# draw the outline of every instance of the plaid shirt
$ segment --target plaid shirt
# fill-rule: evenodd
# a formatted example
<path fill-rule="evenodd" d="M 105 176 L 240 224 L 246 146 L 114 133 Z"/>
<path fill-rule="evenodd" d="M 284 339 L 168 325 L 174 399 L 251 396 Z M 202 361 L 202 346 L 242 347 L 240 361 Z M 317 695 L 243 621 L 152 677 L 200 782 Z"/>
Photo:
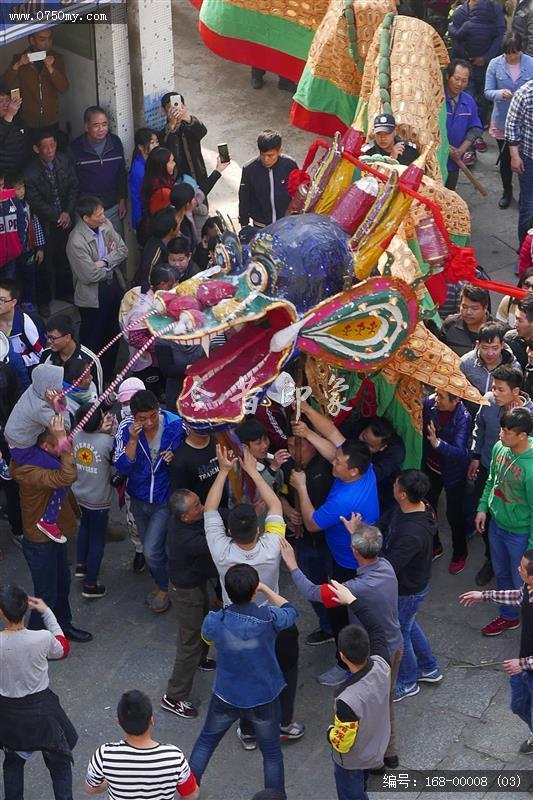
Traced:
<path fill-rule="evenodd" d="M 533 81 L 528 81 L 515 92 L 512 98 L 505 124 L 505 138 L 510 145 L 518 146 L 522 156 L 533 159 Z"/>
<path fill-rule="evenodd" d="M 502 605 L 517 606 L 521 606 L 523 593 L 523 588 L 512 590 L 486 590 L 482 591 L 483 601 L 492 601 Z M 524 657 L 518 659 L 522 670 L 533 670 L 533 655 Z M 528 588 L 529 598 L 529 602 L 533 604 L 533 588 Z"/>

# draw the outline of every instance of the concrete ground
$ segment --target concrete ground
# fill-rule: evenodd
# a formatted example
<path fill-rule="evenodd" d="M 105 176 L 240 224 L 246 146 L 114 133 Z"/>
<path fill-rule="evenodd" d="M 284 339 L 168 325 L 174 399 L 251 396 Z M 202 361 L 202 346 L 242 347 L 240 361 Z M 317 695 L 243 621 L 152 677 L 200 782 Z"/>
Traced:
<path fill-rule="evenodd" d="M 501 769 L 526 770 L 533 767 L 532 759 L 518 754 L 518 747 L 528 730 L 508 709 L 508 679 L 499 667 L 464 670 L 456 665 L 465 662 L 496 661 L 517 655 L 519 630 L 491 639 L 483 638 L 479 630 L 495 613 L 495 608 L 482 605 L 466 611 L 457 604 L 457 594 L 474 586 L 474 576 L 482 561 L 482 546 L 477 538 L 470 543 L 470 556 L 465 571 L 454 578 L 446 572 L 451 543 L 444 523 L 445 556 L 435 564 L 430 595 L 420 616 L 445 676 L 439 686 L 423 686 L 419 695 L 396 705 L 401 763 L 403 769 Z M 86 763 L 99 743 L 121 738 L 115 719 L 116 704 L 122 691 L 136 687 L 148 692 L 154 704 L 155 738 L 180 745 L 188 756 L 202 725 L 213 677 L 202 673 L 197 676 L 192 699 L 200 706 L 200 719 L 188 722 L 164 712 L 157 706 L 173 663 L 176 631 L 173 610 L 156 619 L 142 602 L 151 585 L 150 577 L 131 573 L 133 549 L 126 540 L 107 545 L 101 576 L 109 591 L 105 599 L 93 602 L 81 599 L 79 581 L 73 580 L 71 596 L 75 624 L 94 632 L 94 643 L 74 646 L 66 662 L 50 663 L 51 683 L 81 736 L 75 751 L 75 798 L 81 798 Z M 201 117 L 209 129 L 204 143 L 210 166 L 214 165 L 217 142 L 228 142 L 235 161 L 214 190 L 212 206 L 236 216 L 236 195 L 242 163 L 254 155 L 256 133 L 265 126 L 277 127 L 283 132 L 285 149 L 301 162 L 312 136 L 288 126 L 289 96 L 277 89 L 275 76 L 268 75 L 266 87 L 260 92 L 250 89 L 248 68 L 221 60 L 205 49 L 197 36 L 194 9 L 184 0 L 179 0 L 176 16 L 176 88 L 184 94 L 191 111 Z M 333 663 L 334 650 L 331 645 L 311 649 L 302 642 L 316 624 L 311 608 L 296 595 L 286 573 L 281 580 L 282 589 L 300 608 L 301 653 L 296 718 L 307 726 L 305 738 L 284 747 L 287 790 L 290 800 L 330 800 L 335 796 L 332 766 L 324 732 L 331 719 L 333 690 L 318 685 L 314 677 Z M 502 213 L 496 206 L 500 191 L 494 147 L 479 158 L 476 174 L 489 187 L 489 198 L 483 199 L 461 178 L 459 189 L 471 207 L 474 228 L 473 239 L 478 259 L 492 277 L 512 281 L 516 241 L 517 205 Z M 202 796 L 214 800 L 249 800 L 262 784 L 261 755 L 243 752 L 233 730 L 226 736 L 208 768 L 202 787 Z M 4 519 L 0 523 L 0 581 L 18 582 L 31 591 L 31 581 L 22 553 L 13 544 Z M 37 755 L 26 767 L 26 800 L 51 800 L 52 790 L 41 758 Z M 371 794 L 377 798 L 394 797 L 395 791 Z M 526 796 L 513 791 L 508 798 Z M 426 796 L 412 791 L 407 797 Z"/>

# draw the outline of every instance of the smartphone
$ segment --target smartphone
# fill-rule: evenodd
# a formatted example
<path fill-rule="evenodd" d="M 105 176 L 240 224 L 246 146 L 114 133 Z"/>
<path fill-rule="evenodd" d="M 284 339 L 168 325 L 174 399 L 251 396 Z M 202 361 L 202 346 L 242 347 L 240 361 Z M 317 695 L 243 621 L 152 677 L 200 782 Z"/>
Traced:
<path fill-rule="evenodd" d="M 231 158 L 229 153 L 228 144 L 226 143 L 221 143 L 217 145 L 217 148 L 219 156 L 222 163 L 227 163 L 231 161 Z"/>
<path fill-rule="evenodd" d="M 42 61 L 45 60 L 47 54 L 46 51 L 36 51 L 34 52 L 30 52 L 26 55 L 28 55 L 28 59 L 30 63 L 38 61 Z"/>
<path fill-rule="evenodd" d="M 171 107 L 177 109 L 177 110 L 181 110 L 183 105 L 182 103 L 181 96 L 177 94 L 171 95 L 170 102 Z"/>
<path fill-rule="evenodd" d="M 20 94 L 20 88 L 15 88 L 10 91 L 11 100 L 19 100 L 21 95 Z"/>

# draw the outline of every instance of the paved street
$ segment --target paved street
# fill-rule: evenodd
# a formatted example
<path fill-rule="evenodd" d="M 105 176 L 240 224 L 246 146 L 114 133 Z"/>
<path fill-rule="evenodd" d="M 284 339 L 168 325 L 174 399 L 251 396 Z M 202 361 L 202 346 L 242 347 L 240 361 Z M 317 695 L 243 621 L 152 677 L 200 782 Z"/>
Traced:
<path fill-rule="evenodd" d="M 415 769 L 533 769 L 533 759 L 518 755 L 518 747 L 528 731 L 508 709 L 508 679 L 498 667 L 466 670 L 455 666 L 462 662 L 496 661 L 517 655 L 519 630 L 487 640 L 479 630 L 495 613 L 490 605 L 467 610 L 458 607 L 457 594 L 474 586 L 474 576 L 482 561 L 481 541 L 473 539 L 466 570 L 454 578 L 446 571 L 451 549 L 449 533 L 443 523 L 445 556 L 435 564 L 430 596 L 420 616 L 445 676 L 440 686 L 423 686 L 419 695 L 396 705 L 402 767 Z M 175 644 L 175 623 L 173 611 L 156 618 L 142 602 L 151 585 L 149 576 L 131 573 L 133 550 L 126 540 L 107 545 L 100 579 L 109 590 L 106 599 L 92 602 L 81 598 L 79 582 L 74 579 L 71 595 L 75 624 L 94 632 L 94 643 L 74 646 L 67 660 L 50 665 L 51 684 L 77 728 L 80 739 L 75 751 L 75 798 L 81 798 L 86 761 L 99 743 L 121 738 L 115 718 L 116 703 L 124 689 L 139 688 L 150 694 L 155 708 L 155 739 L 176 743 L 189 755 L 207 706 L 212 680 L 210 675 L 198 674 L 192 700 L 201 706 L 200 720 L 186 721 L 170 715 L 157 706 L 173 663 Z M 242 164 L 255 154 L 255 138 L 263 127 L 277 127 L 282 131 L 286 151 L 301 161 L 313 136 L 289 127 L 290 97 L 277 89 L 277 77 L 269 75 L 267 86 L 260 92 L 250 89 L 248 68 L 223 61 L 205 49 L 196 34 L 195 12 L 186 0 L 179 0 L 176 34 L 176 89 L 183 93 L 190 110 L 204 121 L 209 129 L 205 142 L 210 167 L 214 165 L 217 142 L 228 142 L 234 162 L 212 193 L 212 206 L 236 216 L 236 196 Z M 281 587 L 301 610 L 300 626 L 301 638 L 300 671 L 296 718 L 307 726 L 305 739 L 284 746 L 288 800 L 330 800 L 335 797 L 332 767 L 324 733 L 331 718 L 333 691 L 317 684 L 315 675 L 333 664 L 334 648 L 330 645 L 309 649 L 302 642 L 316 624 L 309 606 L 295 595 L 290 578 L 284 573 Z M 513 281 L 517 205 L 502 213 L 497 207 L 500 190 L 494 147 L 479 158 L 476 173 L 491 191 L 488 199 L 481 198 L 461 177 L 459 189 L 470 205 L 474 222 L 474 242 L 479 260 L 492 278 Z M 208 768 L 202 787 L 202 796 L 211 800 L 248 800 L 263 785 L 260 752 L 244 753 L 233 731 L 224 740 Z M 0 580 L 16 582 L 31 590 L 31 581 L 21 552 L 12 544 L 5 521 L 0 520 Z M 37 755 L 26 767 L 26 800 L 51 800 L 51 786 L 41 758 Z M 395 792 L 371 794 L 375 799 L 397 796 Z M 511 792 L 502 796 L 510 799 L 526 796 Z M 465 795 L 473 799 L 484 797 L 483 792 Z M 414 791 L 404 797 L 427 797 Z M 433 799 L 451 795 L 430 794 Z"/>

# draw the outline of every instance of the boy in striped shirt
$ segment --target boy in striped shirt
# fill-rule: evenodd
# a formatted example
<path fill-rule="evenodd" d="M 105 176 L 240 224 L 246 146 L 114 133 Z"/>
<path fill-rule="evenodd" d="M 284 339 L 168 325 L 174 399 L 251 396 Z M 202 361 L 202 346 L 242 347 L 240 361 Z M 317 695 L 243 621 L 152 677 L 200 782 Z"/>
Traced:
<path fill-rule="evenodd" d="M 197 782 L 181 750 L 173 744 L 162 744 L 152 739 L 152 727 L 154 723 L 151 702 L 147 695 L 137 690 L 131 690 L 122 695 L 117 708 L 118 722 L 126 734 L 125 739 L 118 742 L 102 744 L 96 751 L 89 764 L 86 778 L 85 793 L 91 795 L 101 794 L 107 791 L 110 800 L 144 800 L 156 797 L 160 800 L 173 800 L 176 792 L 189 800 L 197 800 L 199 793 Z"/>

